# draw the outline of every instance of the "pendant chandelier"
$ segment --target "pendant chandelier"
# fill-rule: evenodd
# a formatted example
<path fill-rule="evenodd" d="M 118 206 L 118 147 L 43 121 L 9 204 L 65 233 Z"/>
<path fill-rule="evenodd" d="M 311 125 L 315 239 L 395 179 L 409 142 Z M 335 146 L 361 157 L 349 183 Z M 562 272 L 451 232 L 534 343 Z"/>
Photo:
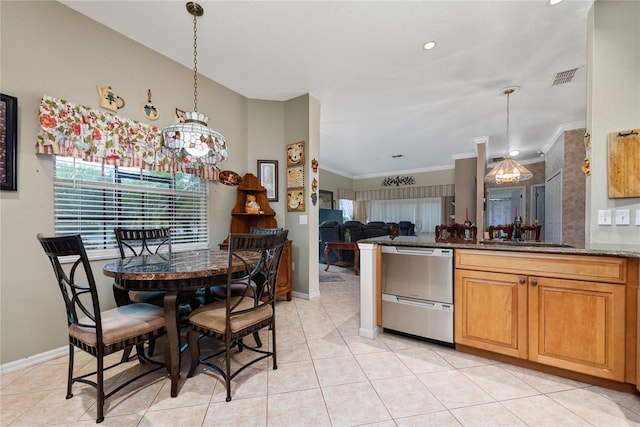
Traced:
<path fill-rule="evenodd" d="M 198 112 L 197 103 L 197 18 L 203 15 L 204 9 L 199 4 L 189 1 L 186 5 L 187 10 L 193 17 L 194 77 L 194 110 L 190 112 L 184 112 L 183 117 L 179 117 L 180 122 L 169 126 L 162 130 L 163 142 L 162 141 L 163 152 L 168 156 L 182 163 L 189 168 L 197 169 L 204 166 L 212 166 L 219 170 L 220 163 L 227 159 L 226 139 L 220 133 L 207 127 L 208 117 Z"/>
<path fill-rule="evenodd" d="M 516 183 L 530 179 L 534 176 L 529 170 L 517 162 L 511 159 L 509 154 L 510 150 L 509 145 L 510 140 L 509 115 L 509 97 L 516 89 L 516 87 L 508 87 L 503 93 L 507 99 L 507 120 L 506 133 L 507 147 L 505 158 L 488 173 L 485 177 L 485 182 L 499 184 Z"/>

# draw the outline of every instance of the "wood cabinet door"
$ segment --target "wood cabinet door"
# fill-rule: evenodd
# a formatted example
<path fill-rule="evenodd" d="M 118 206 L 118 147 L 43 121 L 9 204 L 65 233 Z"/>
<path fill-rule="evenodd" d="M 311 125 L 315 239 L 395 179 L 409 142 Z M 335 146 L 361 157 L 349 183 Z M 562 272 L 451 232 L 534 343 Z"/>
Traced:
<path fill-rule="evenodd" d="M 276 290 L 276 297 L 286 297 L 287 301 L 292 301 L 292 295 L 292 240 L 287 240 L 283 248 L 282 257 L 278 272 L 278 280 Z"/>
<path fill-rule="evenodd" d="M 520 358 L 527 358 L 527 292 L 526 277 L 518 275 L 465 270 L 457 269 L 455 275 L 455 339 L 456 343 Z"/>
<path fill-rule="evenodd" d="M 533 277 L 529 277 L 529 360 L 595 376 L 624 382 L 625 334 L 625 286 L 602 283 Z"/>

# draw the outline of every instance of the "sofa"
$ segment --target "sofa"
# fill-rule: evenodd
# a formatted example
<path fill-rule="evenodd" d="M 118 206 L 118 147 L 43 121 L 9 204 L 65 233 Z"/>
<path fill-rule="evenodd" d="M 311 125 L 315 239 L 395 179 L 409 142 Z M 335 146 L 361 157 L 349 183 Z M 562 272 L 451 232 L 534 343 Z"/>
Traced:
<path fill-rule="evenodd" d="M 346 230 L 349 230 L 352 243 L 362 239 L 390 235 L 392 223 L 387 223 L 380 221 L 374 221 L 364 224 L 358 221 L 347 221 L 343 224 L 333 221 L 325 221 L 319 225 L 319 255 L 320 263 L 326 263 L 324 256 L 324 249 L 327 241 L 345 241 L 345 236 Z M 343 253 L 343 260 L 348 261 L 353 261 L 353 251 L 344 250 Z M 332 263 L 338 262 L 338 254 L 336 250 L 331 250 L 329 255 Z"/>
<path fill-rule="evenodd" d="M 400 221 L 399 220 L 398 225 L 400 229 L 400 234 L 404 236 L 411 236 L 415 235 L 415 224 L 409 221 Z"/>

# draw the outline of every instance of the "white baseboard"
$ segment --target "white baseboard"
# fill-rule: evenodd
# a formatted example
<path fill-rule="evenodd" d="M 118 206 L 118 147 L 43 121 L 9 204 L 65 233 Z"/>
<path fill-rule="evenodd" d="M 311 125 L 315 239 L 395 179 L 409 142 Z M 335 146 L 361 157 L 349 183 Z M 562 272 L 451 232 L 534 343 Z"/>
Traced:
<path fill-rule="evenodd" d="M 380 332 L 380 328 L 376 326 L 374 329 L 368 329 L 360 328 L 359 331 L 359 335 L 366 338 L 373 339 L 377 336 L 378 336 Z"/>
<path fill-rule="evenodd" d="M 67 345 L 59 348 L 51 350 L 22 359 L 0 365 L 0 373 L 4 374 L 33 366 L 59 357 L 68 355 L 69 348 Z"/>
<path fill-rule="evenodd" d="M 315 292 L 311 294 L 294 291 L 293 290 L 292 294 L 294 297 L 301 298 L 307 300 L 309 300 L 320 296 L 320 291 Z"/>

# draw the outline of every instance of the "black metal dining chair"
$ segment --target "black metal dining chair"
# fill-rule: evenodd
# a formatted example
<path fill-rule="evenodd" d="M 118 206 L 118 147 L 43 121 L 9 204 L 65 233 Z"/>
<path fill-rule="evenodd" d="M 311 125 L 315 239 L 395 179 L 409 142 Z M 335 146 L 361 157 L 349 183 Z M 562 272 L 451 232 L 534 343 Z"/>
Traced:
<path fill-rule="evenodd" d="M 504 238 L 502 239 L 511 240 L 514 228 L 512 224 L 508 224 L 504 225 L 497 225 L 489 227 L 489 240 Z"/>
<path fill-rule="evenodd" d="M 229 234 L 228 266 L 226 296 L 224 300 L 205 305 L 193 311 L 189 317 L 192 327 L 187 336 L 192 361 L 188 377 L 192 377 L 199 364 L 205 364 L 220 374 L 224 380 L 227 392 L 226 401 L 231 401 L 231 380 L 246 368 L 268 357 L 273 357 L 273 369 L 277 369 L 275 308 L 277 277 L 282 253 L 287 236 L 288 230 L 273 234 Z M 248 345 L 241 340 L 246 336 L 254 334 L 264 328 L 270 328 L 272 341 L 269 350 L 261 349 L 261 342 L 254 347 Z M 223 349 L 201 359 L 199 339 L 203 336 L 215 337 L 224 343 Z M 259 354 L 255 358 L 248 360 L 243 357 L 244 363 L 232 372 L 231 361 L 233 348 L 240 352 L 246 349 Z M 222 355 L 224 359 L 223 367 L 212 361 Z M 242 265 L 242 272 L 234 271 L 234 265 Z M 239 288 L 245 289 L 241 294 L 236 293 Z"/>
<path fill-rule="evenodd" d="M 163 252 L 171 253 L 172 248 L 171 241 L 171 231 L 169 227 L 152 229 L 137 229 L 121 228 L 119 227 L 114 229 L 115 234 L 121 258 L 150 254 L 157 254 Z M 124 293 L 114 285 L 114 295 L 117 305 L 121 306 L 126 304 L 143 302 L 152 304 L 162 306 L 163 302 L 164 292 L 141 291 L 131 291 Z"/>
<path fill-rule="evenodd" d="M 75 235 L 60 237 L 44 237 L 39 233 L 38 238 L 52 265 L 58 286 L 65 304 L 69 339 L 69 360 L 66 399 L 73 397 L 72 386 L 73 382 L 81 382 L 93 386 L 97 393 L 97 410 L 96 423 L 104 421 L 104 412 L 105 400 L 121 389 L 144 376 L 163 368 L 165 363 L 159 363 L 147 358 L 142 354 L 137 355 L 141 362 L 148 362 L 152 367 L 118 385 L 106 394 L 104 390 L 104 372 L 130 360 L 121 360 L 105 368 L 105 357 L 113 353 L 138 345 L 166 334 L 164 310 L 159 307 L 145 303 L 134 303 L 108 310 L 102 312 L 92 270 L 80 235 Z M 96 371 L 74 376 L 74 346 L 96 358 Z M 95 375 L 97 380 L 88 379 Z"/>
<path fill-rule="evenodd" d="M 524 241 L 534 241 L 539 242 L 541 237 L 541 225 L 528 225 L 524 224 L 521 226 L 522 236 Z"/>

